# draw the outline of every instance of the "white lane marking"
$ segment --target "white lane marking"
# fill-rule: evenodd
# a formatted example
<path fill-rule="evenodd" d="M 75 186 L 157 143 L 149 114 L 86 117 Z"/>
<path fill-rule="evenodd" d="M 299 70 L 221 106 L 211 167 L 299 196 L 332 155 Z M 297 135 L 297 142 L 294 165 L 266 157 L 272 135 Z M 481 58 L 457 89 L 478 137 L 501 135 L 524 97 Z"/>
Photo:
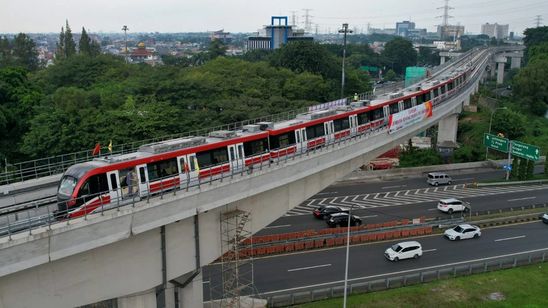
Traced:
<path fill-rule="evenodd" d="M 425 252 L 433 252 L 438 250 L 436 249 L 426 249 L 428 250 L 423 250 L 423 254 Z"/>
<path fill-rule="evenodd" d="M 548 247 L 514 253 L 512 253 L 482 258 L 437 265 L 394 272 L 374 275 L 349 279 L 347 280 L 352 282 L 386 276 L 406 274 L 407 273 L 418 272 L 432 269 L 452 266 L 472 263 L 507 257 L 537 252 L 544 251 L 548 250 Z M 298 287 L 286 289 L 260 293 L 262 295 L 274 294 L 276 293 L 294 291 L 303 289 L 316 288 L 336 284 L 340 284 L 344 283 L 344 280 L 335 281 Z"/>
<path fill-rule="evenodd" d="M 394 188 L 407 187 L 407 185 L 397 185 L 393 186 L 389 186 L 381 187 L 381 189 L 389 189 Z"/>
<path fill-rule="evenodd" d="M 358 216 L 363 219 L 366 218 L 371 218 L 378 217 L 378 215 L 371 215 L 367 216 Z"/>
<path fill-rule="evenodd" d="M 510 199 L 506 200 L 509 202 L 519 201 L 526 200 L 536 199 L 536 197 L 534 196 L 530 197 L 526 197 L 522 198 Z"/>
<path fill-rule="evenodd" d="M 321 192 L 315 195 L 331 194 L 335 194 L 339 192 L 333 191 L 331 192 Z"/>
<path fill-rule="evenodd" d="M 324 265 L 319 265 L 306 267 L 300 268 L 286 270 L 289 272 L 305 270 L 312 269 L 316 268 L 327 267 L 331 266 L 331 264 L 322 264 Z"/>
<path fill-rule="evenodd" d="M 211 282 L 209 281 L 204 281 L 201 283 L 205 284 L 209 284 Z"/>
<path fill-rule="evenodd" d="M 517 239 L 524 238 L 527 236 L 525 235 L 520 235 L 522 236 L 518 236 L 506 238 L 499 239 L 493 240 L 496 242 L 511 240 Z"/>
<path fill-rule="evenodd" d="M 292 226 L 289 224 L 285 224 L 287 225 L 282 225 L 268 226 L 263 229 L 268 229 L 281 228 L 288 227 Z"/>

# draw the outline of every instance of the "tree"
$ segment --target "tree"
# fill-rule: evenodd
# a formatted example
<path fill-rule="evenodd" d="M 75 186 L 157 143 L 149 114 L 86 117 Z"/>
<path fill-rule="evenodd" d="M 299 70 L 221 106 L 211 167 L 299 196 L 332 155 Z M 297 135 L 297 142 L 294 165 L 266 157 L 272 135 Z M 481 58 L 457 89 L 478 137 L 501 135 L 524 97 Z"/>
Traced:
<path fill-rule="evenodd" d="M 71 29 L 68 23 L 68 20 L 66 20 L 66 25 L 64 37 L 64 46 L 65 58 L 68 58 L 76 54 L 76 45 L 73 39 Z"/>
<path fill-rule="evenodd" d="M 502 110 L 496 113 L 493 118 L 492 127 L 494 132 L 504 134 L 507 138 L 512 139 L 517 139 L 524 136 L 526 129 L 526 125 L 527 121 L 525 117 L 518 113 L 508 109 L 506 110 Z"/>
<path fill-rule="evenodd" d="M 545 176 L 548 175 L 548 152 L 545 152 L 545 157 L 544 168 L 544 172 Z"/>
<path fill-rule="evenodd" d="M 23 33 L 19 33 L 15 38 L 13 44 L 13 53 L 14 62 L 19 66 L 23 67 L 29 71 L 33 71 L 37 69 L 39 64 L 38 59 L 38 54 L 35 43 L 30 37 Z"/>
<path fill-rule="evenodd" d="M 395 72 L 399 74 L 403 74 L 406 67 L 416 65 L 417 61 L 417 53 L 413 47 L 412 43 L 408 40 L 400 37 L 397 37 L 385 44 L 385 48 L 382 54 L 386 62 Z"/>
<path fill-rule="evenodd" d="M 208 54 L 210 59 L 214 59 L 220 56 L 224 56 L 226 52 L 227 48 L 226 46 L 221 40 L 217 39 L 213 39 L 210 43 L 208 49 Z"/>
<path fill-rule="evenodd" d="M 395 70 L 389 69 L 385 75 L 384 78 L 384 80 L 390 81 L 394 81 L 397 77 L 396 73 L 393 71 Z"/>
<path fill-rule="evenodd" d="M 334 56 L 328 52 L 326 48 L 317 43 L 309 41 L 297 41 L 295 42 L 291 42 L 276 50 L 270 58 L 270 63 L 274 66 L 287 68 L 295 72 L 300 73 L 306 71 L 317 74 L 321 74 L 325 78 L 331 79 L 340 78 L 340 64 Z"/>
<path fill-rule="evenodd" d="M 520 98 L 523 103 L 529 106 L 530 111 L 536 115 L 543 116 L 546 112 L 548 101 L 548 77 L 548 57 L 546 54 L 540 53 L 529 60 L 529 62 L 527 66 L 521 69 L 512 82 L 516 96 Z"/>
<path fill-rule="evenodd" d="M 527 179 L 527 160 L 523 158 L 519 158 L 520 161 L 519 166 L 518 177 L 520 181 L 523 181 Z"/>
<path fill-rule="evenodd" d="M 519 158 L 514 156 L 512 162 L 512 168 L 510 174 L 510 178 L 513 179 L 518 179 L 519 175 Z"/>
<path fill-rule="evenodd" d="M 56 48 L 55 57 L 58 61 L 62 60 L 66 58 L 65 47 L 65 32 L 63 27 L 62 26 L 58 41 L 56 44 Z"/>
<path fill-rule="evenodd" d="M 528 180 L 529 180 L 533 179 L 534 175 L 534 168 L 535 162 L 532 160 L 527 160 L 526 178 Z"/>
<path fill-rule="evenodd" d="M 543 27 L 531 28 L 527 28 L 524 32 L 525 37 L 524 38 L 524 43 L 528 49 L 532 46 L 540 44 L 548 41 L 548 25 Z"/>
<path fill-rule="evenodd" d="M 82 27 L 82 31 L 81 36 L 79 42 L 79 53 L 83 55 L 91 56 L 91 40 L 86 31 L 84 27 Z"/>
<path fill-rule="evenodd" d="M 435 50 L 437 49 L 421 46 L 420 45 L 417 60 L 420 65 L 438 65 L 439 63 L 439 52 Z"/>
<path fill-rule="evenodd" d="M 11 52 L 10 43 L 7 37 L 3 36 L 4 37 L 0 37 L 0 67 L 4 67 L 9 65 L 11 62 Z"/>

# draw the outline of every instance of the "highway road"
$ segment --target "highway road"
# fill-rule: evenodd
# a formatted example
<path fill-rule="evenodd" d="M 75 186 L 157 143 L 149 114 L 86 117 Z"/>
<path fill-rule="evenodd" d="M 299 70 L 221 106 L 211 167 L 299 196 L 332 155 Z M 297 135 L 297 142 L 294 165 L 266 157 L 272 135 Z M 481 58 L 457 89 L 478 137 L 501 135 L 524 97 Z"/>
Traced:
<path fill-rule="evenodd" d="M 548 202 L 548 185 L 522 185 L 516 186 L 472 188 L 463 186 L 465 183 L 494 178 L 499 178 L 504 172 L 498 171 L 454 175 L 456 185 L 432 187 L 425 183 L 424 178 L 414 178 L 392 181 L 380 181 L 338 184 L 330 187 L 288 212 L 285 216 L 278 219 L 256 234 L 260 235 L 326 228 L 326 223 L 322 220 L 312 217 L 312 210 L 320 205 L 330 204 L 353 209 L 353 213 L 361 217 L 364 224 L 424 216 L 428 218 L 442 218 L 450 216 L 437 210 L 436 206 L 439 199 L 454 197 L 470 203 L 472 211 L 497 210 L 503 208 L 517 207 Z"/>
<path fill-rule="evenodd" d="M 472 262 L 480 262 L 504 256 L 526 252 L 541 251 L 548 251 L 548 225 L 536 221 L 529 223 L 487 229 L 483 229 L 481 238 L 456 242 L 452 242 L 439 235 L 432 235 L 416 238 L 423 246 L 424 254 L 420 259 L 404 260 L 393 262 L 386 260 L 383 254 L 385 249 L 401 240 L 390 241 L 350 246 L 349 277 L 351 283 L 369 281 L 394 276 Z M 253 263 L 254 283 L 256 289 L 260 294 L 269 295 L 329 287 L 342 284 L 344 277 L 345 247 L 340 247 L 321 250 L 317 250 L 285 255 L 281 255 L 255 259 Z M 220 265 L 216 264 L 204 268 L 203 276 L 204 282 L 204 295 L 207 299 L 211 295 L 215 297 L 216 291 L 220 289 Z M 210 292 L 210 285 L 214 291 Z"/>

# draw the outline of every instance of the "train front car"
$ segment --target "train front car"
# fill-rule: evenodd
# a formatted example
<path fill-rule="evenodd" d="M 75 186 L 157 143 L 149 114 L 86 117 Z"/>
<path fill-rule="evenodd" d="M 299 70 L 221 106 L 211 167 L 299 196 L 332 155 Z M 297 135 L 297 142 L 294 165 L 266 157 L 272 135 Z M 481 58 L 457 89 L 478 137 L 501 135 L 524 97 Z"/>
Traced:
<path fill-rule="evenodd" d="M 54 214 L 57 219 L 64 219 L 69 217 L 71 212 L 84 204 L 88 196 L 84 196 L 83 194 L 82 186 L 89 186 L 81 184 L 88 178 L 90 171 L 98 167 L 92 162 L 86 162 L 73 165 L 66 170 L 61 179 L 58 187 L 57 198 L 58 209 Z"/>

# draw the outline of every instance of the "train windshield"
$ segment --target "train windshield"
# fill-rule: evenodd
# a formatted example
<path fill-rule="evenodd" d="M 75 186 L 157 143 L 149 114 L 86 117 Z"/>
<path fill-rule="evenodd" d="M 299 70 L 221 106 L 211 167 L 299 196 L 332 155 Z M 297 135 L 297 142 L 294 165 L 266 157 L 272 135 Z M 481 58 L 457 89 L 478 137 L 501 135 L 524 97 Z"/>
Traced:
<path fill-rule="evenodd" d="M 69 176 L 65 175 L 62 179 L 59 188 L 58 193 L 65 196 L 71 196 L 72 193 L 77 183 L 77 179 L 71 176 Z"/>

